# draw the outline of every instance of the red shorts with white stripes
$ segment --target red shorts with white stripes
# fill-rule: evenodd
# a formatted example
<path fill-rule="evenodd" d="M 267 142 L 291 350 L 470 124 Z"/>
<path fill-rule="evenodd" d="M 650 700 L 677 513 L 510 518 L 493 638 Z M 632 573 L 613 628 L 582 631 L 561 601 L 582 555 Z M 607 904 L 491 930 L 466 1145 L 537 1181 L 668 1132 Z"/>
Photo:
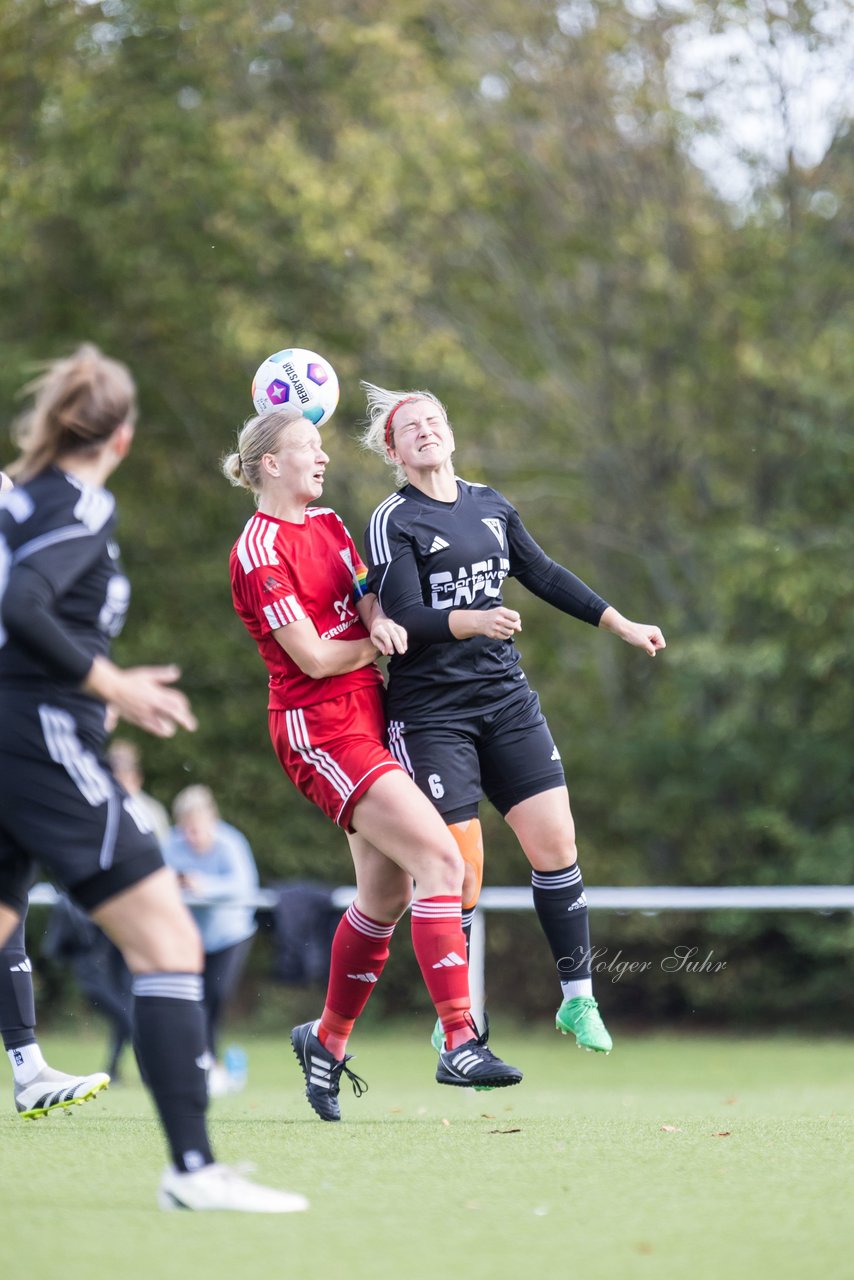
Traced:
<path fill-rule="evenodd" d="M 403 769 L 387 750 L 385 743 L 386 730 L 382 688 L 378 685 L 358 689 L 338 697 L 305 707 L 286 711 L 269 710 L 269 725 L 272 741 L 281 765 L 299 791 L 347 831 L 355 805 L 382 773 Z"/>

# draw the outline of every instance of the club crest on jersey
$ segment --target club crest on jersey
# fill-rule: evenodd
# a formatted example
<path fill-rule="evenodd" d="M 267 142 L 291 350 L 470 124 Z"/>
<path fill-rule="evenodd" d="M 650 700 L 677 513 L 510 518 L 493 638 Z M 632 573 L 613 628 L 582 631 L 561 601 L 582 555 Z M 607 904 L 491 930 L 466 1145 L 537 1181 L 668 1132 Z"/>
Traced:
<path fill-rule="evenodd" d="M 482 522 L 490 531 L 495 537 L 498 542 L 501 549 L 503 550 L 505 546 L 504 529 L 503 523 L 500 519 L 494 518 L 483 518 Z"/>
<path fill-rule="evenodd" d="M 339 548 L 339 554 L 346 566 L 352 578 L 357 582 L 357 576 L 351 553 L 349 548 L 345 547 L 343 548 Z"/>

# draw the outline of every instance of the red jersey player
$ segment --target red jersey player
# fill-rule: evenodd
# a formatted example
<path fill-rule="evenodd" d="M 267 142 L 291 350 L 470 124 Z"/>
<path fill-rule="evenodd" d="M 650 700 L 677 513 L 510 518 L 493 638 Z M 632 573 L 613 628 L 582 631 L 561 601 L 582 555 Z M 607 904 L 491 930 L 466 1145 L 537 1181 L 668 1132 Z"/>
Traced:
<path fill-rule="evenodd" d="M 375 661 L 378 653 L 406 652 L 406 632 L 381 614 L 374 595 L 364 594 L 365 568 L 344 525 L 331 509 L 310 506 L 322 493 L 328 459 L 316 427 L 296 409 L 285 408 L 247 420 L 239 435 L 237 450 L 223 460 L 223 472 L 232 483 L 254 491 L 258 508 L 231 552 L 231 582 L 235 608 L 258 645 L 270 675 L 269 728 L 277 757 L 295 786 L 347 832 L 356 874 L 357 895 L 340 922 L 333 941 L 326 1003 L 320 1019 L 294 1028 L 290 1039 L 306 1080 L 306 1096 L 321 1120 L 340 1120 L 338 1096 L 342 1074 L 349 1076 L 358 1097 L 365 1084 L 346 1067 L 348 1037 L 386 963 L 393 928 L 410 902 L 413 949 L 445 1034 L 436 1074 L 438 1083 L 468 1087 L 502 1087 L 519 1083 L 523 1074 L 493 1055 L 471 1021 L 465 941 L 461 925 L 462 861 L 454 841 L 437 812 L 386 748 L 381 675 Z"/>

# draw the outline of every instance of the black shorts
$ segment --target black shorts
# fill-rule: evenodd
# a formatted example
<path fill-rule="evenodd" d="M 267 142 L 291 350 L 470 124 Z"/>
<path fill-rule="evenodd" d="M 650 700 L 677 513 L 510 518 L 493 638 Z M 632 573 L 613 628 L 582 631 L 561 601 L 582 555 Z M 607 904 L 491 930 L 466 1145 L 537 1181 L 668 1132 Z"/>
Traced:
<path fill-rule="evenodd" d="M 3 690 L 0 706 L 0 900 L 22 914 L 25 909 L 34 865 L 36 861 L 88 911 L 164 866 L 157 840 L 133 801 L 115 780 L 101 753 L 101 745 L 68 707 Z"/>
<path fill-rule="evenodd" d="M 430 724 L 391 719 L 388 727 L 389 749 L 449 823 L 475 817 L 483 794 L 503 816 L 520 802 L 542 792 L 566 785 L 559 753 L 542 712 L 537 694 L 525 684 L 513 698 L 488 711 L 476 714 L 459 713 L 452 723 Z"/>

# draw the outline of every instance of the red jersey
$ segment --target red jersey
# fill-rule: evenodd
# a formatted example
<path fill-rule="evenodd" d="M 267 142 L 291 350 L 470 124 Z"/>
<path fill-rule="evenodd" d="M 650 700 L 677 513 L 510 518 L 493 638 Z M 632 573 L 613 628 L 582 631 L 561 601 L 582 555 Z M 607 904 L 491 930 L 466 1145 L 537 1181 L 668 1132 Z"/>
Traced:
<path fill-rule="evenodd" d="M 257 644 L 269 672 L 269 709 L 283 711 L 309 706 L 361 688 L 382 684 L 382 676 L 375 662 L 347 674 L 315 679 L 305 674 L 272 635 L 273 630 L 308 617 L 321 637 L 351 642 L 368 636 L 354 605 L 364 594 L 366 571 L 348 531 L 336 513 L 328 508 L 307 508 L 304 524 L 296 524 L 257 512 L 249 519 L 229 558 L 234 607 Z"/>

